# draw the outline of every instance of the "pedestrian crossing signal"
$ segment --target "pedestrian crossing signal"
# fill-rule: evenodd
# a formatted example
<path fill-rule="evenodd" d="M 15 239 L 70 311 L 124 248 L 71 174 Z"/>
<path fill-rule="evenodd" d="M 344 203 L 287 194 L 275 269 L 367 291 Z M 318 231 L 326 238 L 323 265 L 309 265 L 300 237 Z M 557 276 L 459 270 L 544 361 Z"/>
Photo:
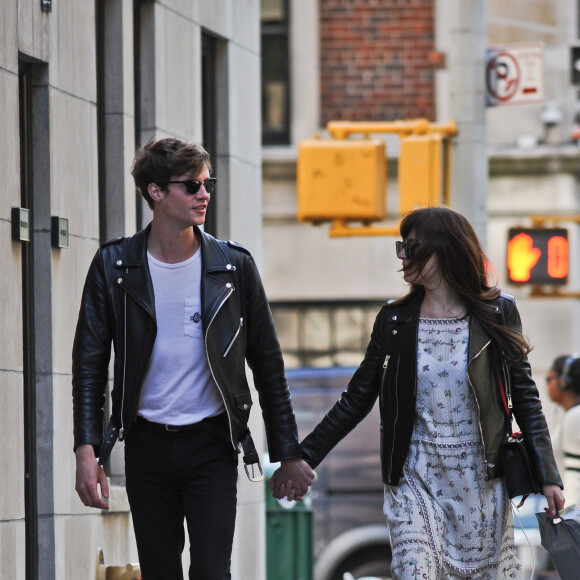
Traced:
<path fill-rule="evenodd" d="M 568 249 L 568 231 L 563 228 L 511 228 L 508 233 L 507 258 L 508 279 L 513 284 L 540 284 L 563 285 L 568 282 L 569 262 Z"/>

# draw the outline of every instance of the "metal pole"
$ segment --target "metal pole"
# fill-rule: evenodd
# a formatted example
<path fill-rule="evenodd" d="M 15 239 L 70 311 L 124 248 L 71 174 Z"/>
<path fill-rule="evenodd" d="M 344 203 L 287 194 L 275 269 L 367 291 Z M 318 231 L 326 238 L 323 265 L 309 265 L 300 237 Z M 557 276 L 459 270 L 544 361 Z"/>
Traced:
<path fill-rule="evenodd" d="M 486 246 L 488 164 L 486 146 L 485 71 L 486 39 L 486 23 L 485 0 L 437 0 L 437 39 L 438 49 L 446 53 L 447 73 L 442 85 L 447 84 L 448 109 L 444 105 L 438 107 L 439 114 L 447 112 L 447 117 L 457 120 L 458 133 L 451 143 L 451 206 L 466 216 L 474 227 L 484 247 Z M 440 90 L 438 94 L 440 99 L 445 99 L 445 92 Z"/>

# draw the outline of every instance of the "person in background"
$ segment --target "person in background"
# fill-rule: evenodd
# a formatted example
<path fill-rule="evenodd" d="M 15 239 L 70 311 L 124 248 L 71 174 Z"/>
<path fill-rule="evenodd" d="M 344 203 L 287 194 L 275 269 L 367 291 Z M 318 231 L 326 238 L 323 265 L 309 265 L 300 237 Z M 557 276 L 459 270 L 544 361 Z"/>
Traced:
<path fill-rule="evenodd" d="M 246 249 L 233 241 L 219 241 L 201 230 L 215 185 L 208 153 L 200 145 L 173 138 L 152 139 L 137 152 L 131 169 L 136 185 L 154 213 L 151 224 L 131 237 L 122 237 L 104 244 L 97 252 L 90 267 L 83 292 L 73 349 L 73 406 L 76 465 L 76 490 L 84 505 L 107 510 L 108 486 L 103 467 L 117 438 L 124 440 L 126 485 L 143 577 L 148 580 L 181 580 L 185 518 L 189 535 L 190 555 L 189 579 L 220 580 L 231 579 L 230 564 L 236 514 L 238 451 L 243 448 L 245 468 L 251 480 L 258 480 L 261 470 L 248 425 L 252 399 L 246 376 L 246 363 L 252 371 L 266 430 L 270 459 L 279 462 L 293 500 L 303 497 L 312 481 L 314 472 L 301 458 L 296 425 L 280 347 L 269 306 L 254 259 Z M 103 408 L 112 343 L 115 354 L 111 420 L 103 438 Z"/>
<path fill-rule="evenodd" d="M 501 451 L 508 426 L 498 378 L 511 385 L 514 415 L 531 448 L 532 461 L 552 518 L 564 505 L 562 487 L 540 401 L 527 358 L 529 347 L 522 333 L 520 317 L 513 298 L 488 281 L 490 266 L 470 222 L 458 212 L 439 206 L 412 211 L 402 221 L 400 228 L 402 239 L 395 244 L 409 292 L 401 298 L 385 304 L 377 316 L 364 359 L 339 400 L 302 443 L 303 458 L 314 468 L 370 411 L 378 398 L 380 411 L 381 467 L 385 491 L 383 508 L 390 534 L 392 553 L 391 571 L 393 579 L 515 579 L 521 566 L 515 555 L 511 506 L 502 474 Z M 285 495 L 284 476 L 280 473 L 271 478 L 271 488 L 276 498 Z"/>
<path fill-rule="evenodd" d="M 555 455 L 560 468 L 568 502 L 580 506 L 580 354 L 560 356 L 556 358 L 546 376 L 547 388 L 550 398 L 564 409 L 564 413 L 558 422 L 553 434 Z"/>

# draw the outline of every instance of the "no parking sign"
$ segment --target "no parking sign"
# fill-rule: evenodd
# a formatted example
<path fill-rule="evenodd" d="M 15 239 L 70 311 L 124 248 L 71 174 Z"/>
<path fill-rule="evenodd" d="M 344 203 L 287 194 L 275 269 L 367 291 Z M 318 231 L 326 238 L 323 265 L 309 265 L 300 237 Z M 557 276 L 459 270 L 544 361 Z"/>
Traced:
<path fill-rule="evenodd" d="M 486 67 L 486 106 L 496 106 L 518 104 L 530 104 L 544 102 L 543 44 L 539 43 L 532 44 L 520 44 L 502 47 L 491 48 L 487 50 Z"/>

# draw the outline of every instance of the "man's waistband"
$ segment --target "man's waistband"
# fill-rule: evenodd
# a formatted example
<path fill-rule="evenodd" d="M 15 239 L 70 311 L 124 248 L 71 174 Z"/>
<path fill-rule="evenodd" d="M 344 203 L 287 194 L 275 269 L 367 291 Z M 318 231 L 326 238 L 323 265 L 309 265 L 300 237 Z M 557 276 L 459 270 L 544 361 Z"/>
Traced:
<path fill-rule="evenodd" d="M 210 433 L 231 445 L 232 442 L 229 430 L 229 424 L 226 412 L 219 415 L 206 418 L 199 422 L 187 425 L 174 426 L 152 422 L 138 415 L 135 425 L 136 429 L 144 429 L 151 433 L 167 437 L 176 436 L 190 432 L 205 432 Z M 239 443 L 244 453 L 243 461 L 247 476 L 250 480 L 255 482 L 263 480 L 263 471 L 258 454 L 255 448 L 249 429 L 246 430 Z"/>
<path fill-rule="evenodd" d="M 184 425 L 172 425 L 159 423 L 150 421 L 141 416 L 137 416 L 136 425 L 140 428 L 146 429 L 148 432 L 166 435 L 195 431 L 204 431 L 213 433 L 221 437 L 230 442 L 229 430 L 227 417 L 227 413 L 222 413 L 219 415 L 208 417 L 195 423 Z"/>

